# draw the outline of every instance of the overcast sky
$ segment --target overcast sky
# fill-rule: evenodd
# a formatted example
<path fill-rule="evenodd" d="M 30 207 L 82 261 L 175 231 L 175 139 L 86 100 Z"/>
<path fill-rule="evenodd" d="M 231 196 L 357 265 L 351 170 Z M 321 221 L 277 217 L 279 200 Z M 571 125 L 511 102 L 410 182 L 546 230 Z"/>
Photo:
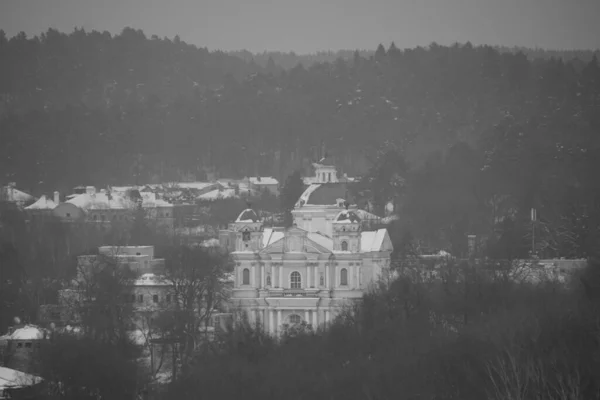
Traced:
<path fill-rule="evenodd" d="M 172 37 L 178 34 L 182 40 L 203 47 L 226 50 L 247 49 L 251 51 L 276 50 L 304 53 L 322 50 L 355 49 L 374 49 L 379 42 L 388 45 L 392 41 L 402 48 L 428 44 L 434 41 L 440 44 L 470 41 L 475 44 L 508 45 L 562 49 L 570 48 L 587 49 L 600 49 L 600 0 L 0 0 L 0 27 L 11 37 L 23 30 L 30 36 L 37 35 L 50 27 L 70 33 L 75 26 L 118 33 L 127 26 L 143 30 L 146 34 Z"/>

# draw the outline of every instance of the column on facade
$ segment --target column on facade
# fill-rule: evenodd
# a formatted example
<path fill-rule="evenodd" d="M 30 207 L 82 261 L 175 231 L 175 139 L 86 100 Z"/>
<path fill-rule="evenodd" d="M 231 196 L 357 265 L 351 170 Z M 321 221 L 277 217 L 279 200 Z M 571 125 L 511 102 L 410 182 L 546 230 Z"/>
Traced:
<path fill-rule="evenodd" d="M 283 265 L 279 266 L 279 287 L 282 288 L 283 288 Z"/>
<path fill-rule="evenodd" d="M 312 285 L 313 287 L 317 287 L 319 286 L 318 277 L 318 266 L 314 266 L 313 268 L 312 279 L 313 277 Z"/>
<path fill-rule="evenodd" d="M 304 318 L 307 324 L 310 324 L 310 310 L 306 309 L 305 310 L 305 318 Z"/>
<path fill-rule="evenodd" d="M 256 271 L 255 266 L 252 265 L 251 268 L 251 273 L 250 278 L 251 276 L 250 283 L 251 287 L 255 287 L 255 283 Z"/>
<path fill-rule="evenodd" d="M 325 310 L 325 314 L 324 323 L 327 324 L 329 323 L 330 316 L 330 312 L 329 310 Z"/>
<path fill-rule="evenodd" d="M 251 308 L 248 313 L 248 322 L 251 324 L 249 325 L 254 325 L 256 316 L 254 308 Z"/>
<path fill-rule="evenodd" d="M 306 288 L 310 288 L 311 286 L 311 268 L 309 265 L 306 270 L 307 270 L 306 287 Z"/>
<path fill-rule="evenodd" d="M 273 309 L 269 309 L 268 311 L 269 315 L 269 332 L 272 334 L 276 333 L 275 332 L 274 315 L 274 311 Z"/>
<path fill-rule="evenodd" d="M 355 274 L 355 268 L 354 266 L 350 266 L 349 269 L 349 281 L 348 283 L 350 288 L 352 289 L 354 288 Z"/>
<path fill-rule="evenodd" d="M 326 264 L 325 269 L 325 285 L 328 289 L 330 288 L 330 284 L 329 283 L 330 277 L 329 268 L 330 268 L 329 264 Z"/>
<path fill-rule="evenodd" d="M 261 289 L 265 287 L 265 280 L 266 282 L 265 273 L 265 268 L 264 264 L 262 265 L 261 266 L 261 270 L 260 283 L 260 287 Z"/>
<path fill-rule="evenodd" d="M 277 310 L 277 324 L 276 328 L 278 333 L 280 333 L 280 329 L 282 324 L 282 312 L 281 310 Z"/>
<path fill-rule="evenodd" d="M 316 329 L 317 327 L 318 320 L 317 316 L 318 310 L 316 309 L 312 311 L 312 323 L 313 329 Z"/>

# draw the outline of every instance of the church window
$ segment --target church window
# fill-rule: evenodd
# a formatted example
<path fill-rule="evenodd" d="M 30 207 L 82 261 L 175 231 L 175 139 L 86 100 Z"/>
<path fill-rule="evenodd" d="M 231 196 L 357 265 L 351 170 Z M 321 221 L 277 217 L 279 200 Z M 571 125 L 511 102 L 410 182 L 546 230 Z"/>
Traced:
<path fill-rule="evenodd" d="M 250 241 L 250 239 L 251 235 L 249 231 L 244 231 L 242 234 L 242 240 L 246 242 L 246 241 Z"/>
<path fill-rule="evenodd" d="M 289 321 L 291 325 L 296 325 L 301 323 L 302 322 L 302 318 L 298 315 L 297 314 L 293 314 L 289 316 Z"/>
<path fill-rule="evenodd" d="M 290 287 L 293 289 L 300 289 L 301 287 L 301 276 L 299 272 L 295 271 L 291 273 L 290 280 Z"/>
<path fill-rule="evenodd" d="M 348 249 L 348 243 L 346 241 L 342 241 L 341 244 L 341 250 L 343 251 L 347 251 Z"/>
<path fill-rule="evenodd" d="M 345 286 L 349 285 L 348 284 L 348 272 L 346 268 L 342 268 L 340 272 L 340 285 Z"/>
<path fill-rule="evenodd" d="M 242 284 L 245 285 L 249 285 L 250 283 L 250 272 L 248 268 L 246 268 L 243 270 L 242 277 Z"/>

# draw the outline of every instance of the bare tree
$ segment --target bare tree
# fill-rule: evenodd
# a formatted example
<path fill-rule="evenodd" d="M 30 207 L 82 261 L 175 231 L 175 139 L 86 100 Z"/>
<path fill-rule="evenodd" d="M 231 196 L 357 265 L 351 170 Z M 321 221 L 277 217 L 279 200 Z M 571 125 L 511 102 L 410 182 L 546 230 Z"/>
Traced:
<path fill-rule="evenodd" d="M 170 284 L 174 302 L 172 310 L 164 311 L 157 319 L 157 324 L 165 335 L 178 338 L 182 344 L 181 353 L 181 364 L 187 365 L 203 339 L 206 339 L 208 325 L 214 312 L 224 305 L 227 296 L 227 277 L 233 266 L 229 255 L 216 249 L 200 247 L 176 246 L 169 249 L 165 255 L 166 267 L 166 273 L 165 280 Z"/>

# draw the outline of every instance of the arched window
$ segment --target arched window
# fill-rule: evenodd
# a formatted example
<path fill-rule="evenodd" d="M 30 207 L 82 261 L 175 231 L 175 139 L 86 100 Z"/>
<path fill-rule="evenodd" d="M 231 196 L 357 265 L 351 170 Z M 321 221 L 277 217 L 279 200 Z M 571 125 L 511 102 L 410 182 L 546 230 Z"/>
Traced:
<path fill-rule="evenodd" d="M 245 285 L 249 285 L 250 283 L 250 272 L 248 268 L 245 268 L 243 271 L 242 284 Z"/>
<path fill-rule="evenodd" d="M 267 286 L 271 286 L 271 277 L 269 276 L 267 276 L 266 283 Z"/>
<path fill-rule="evenodd" d="M 348 272 L 346 268 L 342 268 L 340 272 L 340 285 L 345 286 L 349 285 L 348 284 Z"/>
<path fill-rule="evenodd" d="M 290 325 L 294 325 L 299 324 L 302 322 L 302 318 L 298 315 L 297 314 L 293 314 L 289 316 L 289 321 Z"/>
<path fill-rule="evenodd" d="M 293 289 L 300 289 L 301 287 L 301 276 L 299 272 L 295 271 L 291 273 L 290 280 L 290 287 Z"/>
<path fill-rule="evenodd" d="M 348 249 L 348 243 L 346 241 L 342 241 L 341 244 L 341 250 L 343 251 L 347 251 Z"/>
<path fill-rule="evenodd" d="M 324 277 L 322 274 L 320 277 L 320 286 L 324 286 Z"/>

